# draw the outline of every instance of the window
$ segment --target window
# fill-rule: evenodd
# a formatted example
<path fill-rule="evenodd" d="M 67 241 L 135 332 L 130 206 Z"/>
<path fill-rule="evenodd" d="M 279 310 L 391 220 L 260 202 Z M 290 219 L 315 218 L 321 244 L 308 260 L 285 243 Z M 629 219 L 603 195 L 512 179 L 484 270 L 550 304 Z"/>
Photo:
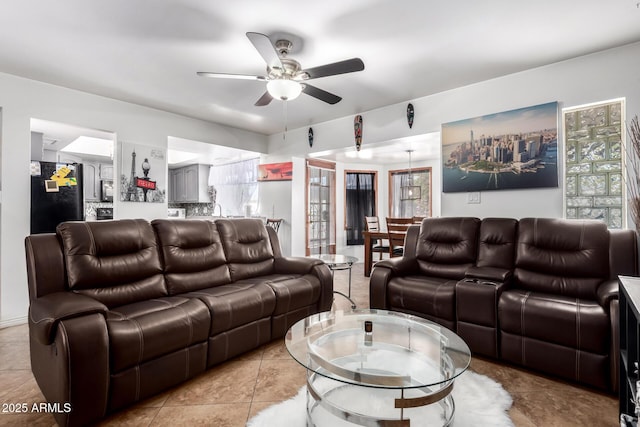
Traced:
<path fill-rule="evenodd" d="M 429 217 L 431 214 L 431 168 L 416 168 L 411 170 L 411 175 L 412 185 L 420 187 L 420 197 L 415 199 L 402 197 L 402 188 L 410 184 L 410 179 L 409 170 L 397 170 L 389 171 L 389 205 L 390 217 L 412 217 L 416 216 L 423 217 Z"/>
<path fill-rule="evenodd" d="M 260 158 L 256 158 L 227 164 L 214 166 L 210 168 L 208 184 L 210 187 L 209 191 L 212 193 L 212 199 L 214 203 L 220 206 L 220 214 L 226 216 L 249 216 L 257 211 L 258 197 L 258 193 L 257 170 Z"/>
<path fill-rule="evenodd" d="M 350 171 L 345 171 L 345 224 L 347 245 L 363 245 L 364 241 L 362 233 L 366 228 L 365 221 L 365 216 L 376 216 L 376 172 Z"/>
<path fill-rule="evenodd" d="M 623 164 L 623 124 L 624 110 L 623 99 L 601 103 L 563 109 L 565 158 L 565 217 L 571 219 L 598 219 L 606 222 L 609 228 L 623 228 L 625 224 Z"/>

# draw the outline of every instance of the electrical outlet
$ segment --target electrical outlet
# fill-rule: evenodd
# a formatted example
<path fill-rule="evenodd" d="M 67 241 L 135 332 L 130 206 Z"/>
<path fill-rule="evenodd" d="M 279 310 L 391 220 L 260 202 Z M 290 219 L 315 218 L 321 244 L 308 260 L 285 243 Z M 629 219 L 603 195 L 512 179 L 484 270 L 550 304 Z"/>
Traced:
<path fill-rule="evenodd" d="M 470 192 L 468 193 L 467 202 L 469 204 L 480 204 L 481 202 L 480 196 L 480 192 Z"/>

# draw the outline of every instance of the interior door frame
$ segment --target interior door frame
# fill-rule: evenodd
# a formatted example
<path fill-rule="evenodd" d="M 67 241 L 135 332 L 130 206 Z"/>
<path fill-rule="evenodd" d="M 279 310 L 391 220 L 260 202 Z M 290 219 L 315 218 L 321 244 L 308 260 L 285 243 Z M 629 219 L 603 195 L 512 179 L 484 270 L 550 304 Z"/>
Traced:
<path fill-rule="evenodd" d="M 310 171 L 309 172 L 310 167 L 325 169 L 333 171 L 334 177 L 331 183 L 330 194 L 330 225 L 332 228 L 330 235 L 336 236 L 336 167 L 335 163 L 331 162 L 314 159 L 306 159 L 305 172 L 305 255 L 307 256 L 311 255 L 309 244 L 310 235 L 309 237 L 310 217 L 309 207 Z M 336 244 L 335 241 L 330 243 L 329 248 L 329 254 L 336 254 Z"/>

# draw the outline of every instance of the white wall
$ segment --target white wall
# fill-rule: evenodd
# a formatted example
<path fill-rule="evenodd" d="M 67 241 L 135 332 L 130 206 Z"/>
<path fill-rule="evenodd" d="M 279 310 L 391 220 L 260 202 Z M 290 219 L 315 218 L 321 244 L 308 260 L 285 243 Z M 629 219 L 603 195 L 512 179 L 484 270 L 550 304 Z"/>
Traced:
<path fill-rule="evenodd" d="M 363 146 L 439 131 L 443 123 L 555 101 L 559 102 L 559 109 L 578 105 L 624 97 L 626 101 L 627 121 L 640 113 L 640 42 L 630 45 L 597 53 L 460 88 L 361 113 L 363 117 Z M 560 187 L 552 189 L 507 190 L 480 193 L 481 204 L 467 204 L 468 193 L 442 193 L 438 209 L 434 203 L 434 216 L 472 215 L 479 217 L 511 217 L 520 218 L 526 216 L 563 217 L 562 178 L 564 170 L 559 166 Z M 335 120 L 313 125 L 314 133 L 313 152 L 353 147 L 353 115 Z M 287 140 L 283 141 L 282 134 L 269 136 L 269 153 L 304 157 L 311 151 L 306 143 L 307 127 L 288 131 Z M 434 180 L 434 202 L 436 202 L 436 192 L 441 191 L 441 165 L 433 164 Z M 406 104 L 411 101 L 415 109 L 415 120 L 411 130 L 406 123 Z M 559 164 L 563 162 L 563 146 L 559 144 Z M 559 138 L 562 133 L 561 117 L 559 112 Z M 305 215 L 302 210 L 295 215 Z"/>
<path fill-rule="evenodd" d="M 177 115 L 132 104 L 0 73 L 0 109 L 2 113 L 1 156 L 1 175 L 2 201 L 0 208 L 0 327 L 24 321 L 27 312 L 28 298 L 24 248 L 24 238 L 29 234 L 30 190 L 29 165 L 31 150 L 30 118 L 35 118 L 71 124 L 76 126 L 115 132 L 119 140 L 166 148 L 168 135 L 265 153 L 268 138 L 258 134 Z M 167 204 L 145 204 L 115 201 L 115 215 L 120 218 L 148 218 L 166 217 Z M 120 166 L 116 164 L 118 177 Z M 119 159 L 117 152 L 113 160 Z"/>

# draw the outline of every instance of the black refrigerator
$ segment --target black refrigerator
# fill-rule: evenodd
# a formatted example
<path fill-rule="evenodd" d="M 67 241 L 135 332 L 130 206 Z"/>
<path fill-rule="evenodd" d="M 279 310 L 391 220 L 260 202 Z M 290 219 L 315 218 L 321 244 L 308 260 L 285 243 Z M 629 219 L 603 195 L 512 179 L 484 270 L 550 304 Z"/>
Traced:
<path fill-rule="evenodd" d="M 74 163 L 62 163 L 38 161 L 31 161 L 31 234 L 55 232 L 56 226 L 62 222 L 67 221 L 84 219 L 82 165 Z"/>

